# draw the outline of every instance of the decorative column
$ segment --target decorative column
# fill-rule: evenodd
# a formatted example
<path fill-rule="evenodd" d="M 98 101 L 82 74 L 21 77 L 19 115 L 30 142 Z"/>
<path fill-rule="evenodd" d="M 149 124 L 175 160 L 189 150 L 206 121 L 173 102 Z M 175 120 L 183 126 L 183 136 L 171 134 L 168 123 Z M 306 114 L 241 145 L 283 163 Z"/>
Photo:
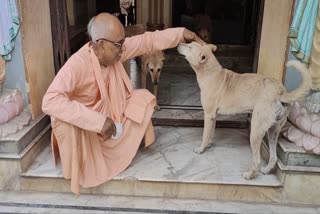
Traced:
<path fill-rule="evenodd" d="M 0 9 L 1 12 L 0 17 L 0 138 L 15 133 L 22 129 L 24 126 L 28 125 L 31 119 L 31 114 L 24 110 L 24 102 L 23 97 L 21 93 L 18 89 L 14 88 L 3 88 L 4 84 L 6 75 L 6 64 L 5 60 L 9 61 L 12 60 L 12 52 L 14 48 L 15 42 L 16 37 L 18 33 L 20 25 L 20 19 L 19 15 L 17 11 L 16 2 L 11 0 L 6 0 L 1 3 Z"/>
<path fill-rule="evenodd" d="M 2 92 L 3 86 L 3 85 L 5 78 L 5 62 L 2 58 L 1 56 L 0 59 L 0 97 Z"/>

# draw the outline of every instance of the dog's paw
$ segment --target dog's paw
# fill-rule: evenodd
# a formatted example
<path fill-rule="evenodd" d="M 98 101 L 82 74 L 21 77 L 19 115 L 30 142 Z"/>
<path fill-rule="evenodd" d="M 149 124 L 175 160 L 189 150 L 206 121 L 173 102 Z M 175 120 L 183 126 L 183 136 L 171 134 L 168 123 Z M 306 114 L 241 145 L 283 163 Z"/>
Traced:
<path fill-rule="evenodd" d="M 201 154 L 202 153 L 207 149 L 213 146 L 212 145 L 211 143 L 209 144 L 204 148 L 201 147 L 203 146 L 200 146 L 194 149 L 194 152 L 198 154 Z"/>
<path fill-rule="evenodd" d="M 211 143 L 210 143 L 206 146 L 206 150 L 207 149 L 211 148 L 213 144 Z"/>
<path fill-rule="evenodd" d="M 257 176 L 257 173 L 256 173 L 251 170 L 250 171 L 242 173 L 242 177 L 247 180 L 250 180 Z"/>
<path fill-rule="evenodd" d="M 194 152 L 198 154 L 200 154 L 204 152 L 204 149 L 202 147 L 198 147 L 194 149 Z"/>
<path fill-rule="evenodd" d="M 154 108 L 154 109 L 158 111 L 159 109 L 160 111 L 160 107 L 157 103 Z"/>
<path fill-rule="evenodd" d="M 261 173 L 265 175 L 271 174 L 270 173 L 272 169 L 266 167 L 262 167 L 260 170 Z"/>

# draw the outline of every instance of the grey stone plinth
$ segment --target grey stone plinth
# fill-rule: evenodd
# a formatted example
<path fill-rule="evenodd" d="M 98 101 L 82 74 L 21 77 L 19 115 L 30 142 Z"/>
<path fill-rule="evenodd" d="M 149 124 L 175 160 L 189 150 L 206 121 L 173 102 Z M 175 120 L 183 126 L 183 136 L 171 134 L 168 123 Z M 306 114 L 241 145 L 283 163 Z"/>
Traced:
<path fill-rule="evenodd" d="M 302 148 L 297 146 L 293 143 L 291 143 L 285 139 L 284 138 L 280 138 L 277 152 L 280 159 L 285 166 L 297 166 L 302 167 L 300 166 L 307 167 L 320 167 L 320 156 L 312 153 L 309 153 Z"/>

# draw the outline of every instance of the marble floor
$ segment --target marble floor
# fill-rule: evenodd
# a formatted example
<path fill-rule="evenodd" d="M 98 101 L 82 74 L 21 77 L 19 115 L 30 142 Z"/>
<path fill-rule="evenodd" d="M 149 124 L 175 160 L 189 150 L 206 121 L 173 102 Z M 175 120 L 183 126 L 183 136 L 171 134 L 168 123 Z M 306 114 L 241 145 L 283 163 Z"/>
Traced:
<path fill-rule="evenodd" d="M 173 73 L 167 70 L 163 70 L 161 76 L 158 92 L 158 102 L 160 106 L 164 105 L 195 106 L 201 106 L 200 95 L 200 89 L 196 80 L 196 75 L 192 73 Z"/>
<path fill-rule="evenodd" d="M 199 128 L 156 127 L 155 128 L 157 138 L 155 143 L 146 149 L 140 149 L 128 169 L 113 179 L 131 179 L 145 181 L 178 182 L 200 183 L 233 184 L 271 186 L 279 186 L 282 184 L 275 175 L 259 175 L 256 179 L 248 181 L 242 178 L 241 174 L 249 168 L 252 156 L 250 147 L 248 142 L 249 134 L 247 129 L 217 129 L 214 146 L 201 155 L 194 153 L 193 150 L 200 142 L 203 129 Z M 52 158 L 51 147 L 47 147 L 37 158 L 27 172 L 22 175 L 26 176 L 47 177 L 62 177 L 61 167 L 54 168 Z"/>

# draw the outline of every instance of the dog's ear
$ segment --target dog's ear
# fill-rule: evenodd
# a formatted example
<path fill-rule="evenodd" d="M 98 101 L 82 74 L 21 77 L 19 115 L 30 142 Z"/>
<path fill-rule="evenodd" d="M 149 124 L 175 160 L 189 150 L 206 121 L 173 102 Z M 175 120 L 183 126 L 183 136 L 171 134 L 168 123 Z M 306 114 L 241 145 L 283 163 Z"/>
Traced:
<path fill-rule="evenodd" d="M 199 64 L 200 62 L 200 64 L 204 63 L 207 59 L 207 57 L 205 53 L 202 53 L 200 56 Z"/>
<path fill-rule="evenodd" d="M 208 44 L 208 45 L 213 53 L 214 52 L 217 50 L 217 46 L 212 44 Z"/>

